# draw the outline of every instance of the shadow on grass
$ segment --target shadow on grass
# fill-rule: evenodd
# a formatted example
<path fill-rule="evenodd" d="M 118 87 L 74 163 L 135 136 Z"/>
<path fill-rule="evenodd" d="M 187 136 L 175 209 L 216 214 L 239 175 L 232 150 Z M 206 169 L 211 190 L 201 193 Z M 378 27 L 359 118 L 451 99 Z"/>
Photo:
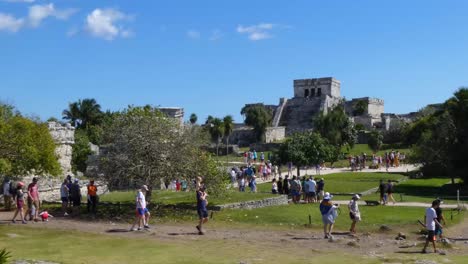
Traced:
<path fill-rule="evenodd" d="M 197 236 L 201 235 L 197 232 L 182 232 L 180 233 L 168 233 L 168 235 L 175 236 L 186 236 L 193 235 Z"/>
<path fill-rule="evenodd" d="M 456 198 L 457 190 L 460 190 L 460 195 L 464 196 L 468 195 L 467 187 L 460 184 L 453 184 L 449 183 L 441 186 L 429 186 L 425 185 L 407 184 L 403 183 L 394 187 L 394 192 L 412 196 L 419 196 L 431 198 L 438 198 L 436 197 L 445 198 L 443 197 L 450 198 Z M 446 180 L 449 181 L 449 179 Z"/>

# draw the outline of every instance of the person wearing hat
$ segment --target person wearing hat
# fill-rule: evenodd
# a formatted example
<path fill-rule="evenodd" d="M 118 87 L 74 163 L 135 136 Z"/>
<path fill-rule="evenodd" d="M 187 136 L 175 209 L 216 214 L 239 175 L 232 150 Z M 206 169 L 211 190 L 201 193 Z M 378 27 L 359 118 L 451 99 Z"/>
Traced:
<path fill-rule="evenodd" d="M 322 201 L 320 204 L 319 208 L 322 216 L 322 221 L 324 225 L 324 238 L 328 239 L 332 237 L 331 233 L 337 216 L 337 211 L 338 205 L 334 205 L 331 201 L 331 200 L 333 196 L 326 192 Z"/>
<path fill-rule="evenodd" d="M 135 221 L 130 230 L 130 231 L 134 231 L 141 230 L 141 226 L 143 224 L 144 229 L 149 229 L 149 225 L 148 225 L 150 214 L 149 210 L 147 209 L 146 198 L 146 194 L 148 190 L 148 189 L 147 185 L 143 185 L 137 192 L 136 199 L 136 217 Z M 138 228 L 137 229 L 135 228 L 136 224 L 138 224 Z"/>
<path fill-rule="evenodd" d="M 21 220 L 23 224 L 27 224 L 24 213 L 24 194 L 22 190 L 23 186 L 24 188 L 24 184 L 23 182 L 19 182 L 17 183 L 16 192 L 16 198 L 15 196 L 16 204 L 16 210 L 13 217 L 12 222 L 15 223 L 16 223 L 16 218 L 19 213 Z"/>
<path fill-rule="evenodd" d="M 88 200 L 87 205 L 87 210 L 89 214 L 90 210 L 91 209 L 92 214 L 96 214 L 97 196 L 97 187 L 98 186 L 94 185 L 94 180 L 90 180 L 90 181 L 87 187 L 87 196 Z"/>
<path fill-rule="evenodd" d="M 361 197 L 357 194 L 354 194 L 348 205 L 350 219 L 352 220 L 350 231 L 351 234 L 355 234 L 356 232 L 355 228 L 358 221 L 361 221 L 361 217 L 357 202 L 360 198 Z"/>

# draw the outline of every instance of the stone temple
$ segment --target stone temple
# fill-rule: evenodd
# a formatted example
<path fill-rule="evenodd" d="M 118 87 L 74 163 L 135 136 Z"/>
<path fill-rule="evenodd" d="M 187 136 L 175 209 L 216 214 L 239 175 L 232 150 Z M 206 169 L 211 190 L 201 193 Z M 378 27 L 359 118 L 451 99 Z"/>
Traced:
<path fill-rule="evenodd" d="M 347 101 L 340 95 L 341 85 L 340 81 L 332 77 L 327 77 L 323 78 L 299 79 L 293 81 L 294 97 L 289 99 L 280 97 L 278 105 L 266 105 L 273 113 L 272 127 L 268 128 L 266 134 L 266 139 L 267 143 L 282 139 L 286 136 L 298 131 L 312 130 L 314 127 L 313 118 L 320 113 L 326 113 L 331 109 L 343 101 L 347 113 L 350 118 L 355 124 L 359 124 L 368 129 L 390 130 L 394 126 L 401 123 L 395 121 L 402 121 L 407 122 L 413 120 L 413 114 L 400 115 L 384 113 L 384 102 L 382 99 L 366 97 L 357 98 Z M 248 138 L 249 129 L 243 125 L 238 124 L 233 134 L 231 143 L 244 145 L 242 141 Z M 356 111 L 359 107 L 360 111 Z"/>

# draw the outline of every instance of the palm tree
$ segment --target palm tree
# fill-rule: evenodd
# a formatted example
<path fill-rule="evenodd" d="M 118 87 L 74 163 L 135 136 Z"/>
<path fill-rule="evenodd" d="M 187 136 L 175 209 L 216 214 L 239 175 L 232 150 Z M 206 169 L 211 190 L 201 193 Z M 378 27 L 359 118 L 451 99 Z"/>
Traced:
<path fill-rule="evenodd" d="M 102 115 L 101 106 L 97 103 L 95 99 L 91 98 L 87 98 L 82 100 L 78 100 L 78 102 L 74 102 L 69 104 L 69 109 L 65 109 L 62 113 L 63 119 L 69 120 L 73 123 L 75 127 L 82 128 L 86 128 L 90 125 L 97 124 L 100 122 Z"/>
<path fill-rule="evenodd" d="M 190 119 L 189 120 L 192 125 L 193 125 L 197 122 L 198 118 L 196 114 L 194 113 L 193 112 L 190 116 Z"/>
<path fill-rule="evenodd" d="M 229 137 L 233 130 L 234 125 L 233 121 L 234 121 L 232 116 L 230 115 L 228 115 L 223 118 L 224 128 L 224 135 L 226 139 L 226 155 L 228 155 L 228 149 L 229 141 Z"/>
<path fill-rule="evenodd" d="M 219 118 L 213 118 L 211 123 L 208 125 L 210 126 L 209 130 L 211 135 L 214 140 L 216 140 L 216 149 L 217 157 L 219 154 L 219 145 L 221 137 L 224 135 L 224 126 L 223 121 Z"/>

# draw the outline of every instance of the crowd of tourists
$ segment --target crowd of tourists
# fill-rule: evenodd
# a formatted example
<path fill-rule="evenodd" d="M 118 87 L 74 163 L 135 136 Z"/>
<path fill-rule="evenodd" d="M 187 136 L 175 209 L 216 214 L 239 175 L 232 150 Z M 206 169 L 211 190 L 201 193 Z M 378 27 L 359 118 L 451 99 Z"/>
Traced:
<path fill-rule="evenodd" d="M 398 167 L 402 165 L 406 159 L 406 155 L 397 151 L 393 150 L 389 152 L 385 152 L 382 156 L 374 154 L 372 154 L 369 158 L 365 152 L 360 155 L 350 156 L 348 158 L 349 166 L 351 169 L 351 171 L 360 171 L 368 167 L 370 169 L 380 169 L 384 167 L 388 171 L 392 167 Z"/>
<path fill-rule="evenodd" d="M 3 183 L 2 189 L 3 193 L 5 208 L 8 211 L 15 210 L 12 220 L 12 223 L 16 223 L 18 215 L 22 224 L 27 224 L 28 221 L 32 221 L 36 222 L 40 220 L 47 221 L 53 216 L 45 210 L 41 210 L 41 201 L 39 191 L 38 177 L 34 177 L 31 182 L 26 188 L 25 183 L 18 181 L 16 182 L 6 177 Z M 81 187 L 78 179 L 72 180 L 71 176 L 67 176 L 62 183 L 60 187 L 61 208 L 63 216 L 76 216 L 80 214 L 80 210 L 82 199 Z M 94 183 L 94 180 L 90 180 L 87 186 L 87 209 L 89 213 L 96 214 L 96 209 L 98 201 L 97 191 L 97 187 Z"/>

